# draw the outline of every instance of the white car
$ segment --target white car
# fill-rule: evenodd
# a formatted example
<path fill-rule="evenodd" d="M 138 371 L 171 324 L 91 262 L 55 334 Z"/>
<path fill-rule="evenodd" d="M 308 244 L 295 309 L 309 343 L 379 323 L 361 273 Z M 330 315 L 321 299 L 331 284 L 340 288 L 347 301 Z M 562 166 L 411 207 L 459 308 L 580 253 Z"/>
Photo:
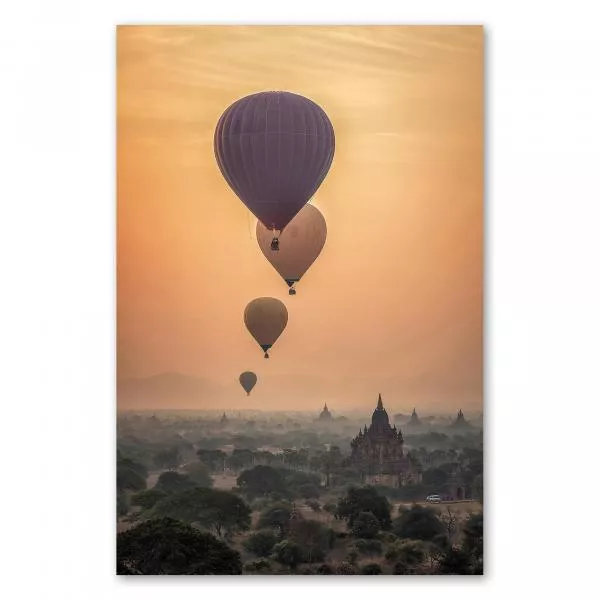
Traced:
<path fill-rule="evenodd" d="M 434 495 L 428 495 L 426 499 L 426 502 L 437 503 L 441 503 L 442 500 L 440 496 L 436 494 L 432 494 Z"/>

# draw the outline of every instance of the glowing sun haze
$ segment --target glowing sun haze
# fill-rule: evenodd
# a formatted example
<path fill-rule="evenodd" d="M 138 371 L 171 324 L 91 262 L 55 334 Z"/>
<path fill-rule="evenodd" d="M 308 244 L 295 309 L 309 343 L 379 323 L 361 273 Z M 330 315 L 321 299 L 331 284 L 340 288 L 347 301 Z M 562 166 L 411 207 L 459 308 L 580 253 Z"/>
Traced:
<path fill-rule="evenodd" d="M 222 392 L 197 401 L 197 408 L 213 408 L 315 409 L 327 401 L 331 410 L 374 406 L 379 391 L 388 409 L 480 410 L 482 402 L 483 180 L 483 28 L 471 26 L 347 27 L 122 26 L 117 32 L 118 328 L 118 381 L 170 372 L 201 378 Z M 336 132 L 336 152 L 332 168 L 313 201 L 327 219 L 328 239 L 321 255 L 289 297 L 285 283 L 262 255 L 255 238 L 256 221 L 220 175 L 213 153 L 213 132 L 220 115 L 235 99 L 263 90 L 287 90 L 311 98 L 327 112 Z M 259 296 L 279 297 L 288 307 L 289 323 L 267 359 L 243 325 L 245 304 Z M 249 399 L 237 381 L 240 372 L 254 370 L 260 378 Z M 171 405 L 167 400 L 163 408 L 196 407 L 194 401 Z"/>

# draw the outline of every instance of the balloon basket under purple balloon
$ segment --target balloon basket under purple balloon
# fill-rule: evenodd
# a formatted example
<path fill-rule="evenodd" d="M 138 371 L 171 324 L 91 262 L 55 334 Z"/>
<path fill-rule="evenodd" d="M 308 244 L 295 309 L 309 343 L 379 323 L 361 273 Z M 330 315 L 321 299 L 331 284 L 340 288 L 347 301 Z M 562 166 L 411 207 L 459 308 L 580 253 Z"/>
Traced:
<path fill-rule="evenodd" d="M 289 289 L 289 295 L 296 295 L 296 290 L 292 288 L 293 289 Z"/>

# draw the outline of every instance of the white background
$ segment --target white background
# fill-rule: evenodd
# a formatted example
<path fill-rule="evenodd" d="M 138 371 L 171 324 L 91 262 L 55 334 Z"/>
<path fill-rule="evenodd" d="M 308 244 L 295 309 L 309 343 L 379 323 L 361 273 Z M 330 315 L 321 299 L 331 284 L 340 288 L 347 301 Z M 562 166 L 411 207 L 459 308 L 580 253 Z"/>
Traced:
<path fill-rule="evenodd" d="M 0 8 L 0 412 L 1 471 L 0 590 L 6 598 L 108 599 L 130 597 L 157 598 L 244 594 L 244 598 L 303 598 L 316 592 L 354 599 L 369 594 L 418 594 L 419 598 L 552 597 L 574 594 L 593 595 L 592 579 L 597 566 L 597 440 L 600 368 L 599 163 L 600 107 L 598 23 L 590 2 L 476 1 L 362 2 L 358 7 L 347 2 L 229 2 L 16 0 Z M 214 23 L 226 20 L 241 23 L 293 22 L 312 23 L 462 23 L 485 24 L 487 61 L 486 574 L 483 578 L 256 578 L 115 578 L 114 573 L 115 343 L 115 24 L 120 23 Z"/>

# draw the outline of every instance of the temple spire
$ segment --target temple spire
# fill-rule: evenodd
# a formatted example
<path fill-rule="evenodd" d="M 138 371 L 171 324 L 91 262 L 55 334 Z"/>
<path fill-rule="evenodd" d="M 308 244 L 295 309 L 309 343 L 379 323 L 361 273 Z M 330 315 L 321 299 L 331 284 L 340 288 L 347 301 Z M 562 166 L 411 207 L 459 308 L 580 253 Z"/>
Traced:
<path fill-rule="evenodd" d="M 377 410 L 383 410 L 383 405 L 381 395 L 381 393 L 379 393 L 377 406 Z"/>

